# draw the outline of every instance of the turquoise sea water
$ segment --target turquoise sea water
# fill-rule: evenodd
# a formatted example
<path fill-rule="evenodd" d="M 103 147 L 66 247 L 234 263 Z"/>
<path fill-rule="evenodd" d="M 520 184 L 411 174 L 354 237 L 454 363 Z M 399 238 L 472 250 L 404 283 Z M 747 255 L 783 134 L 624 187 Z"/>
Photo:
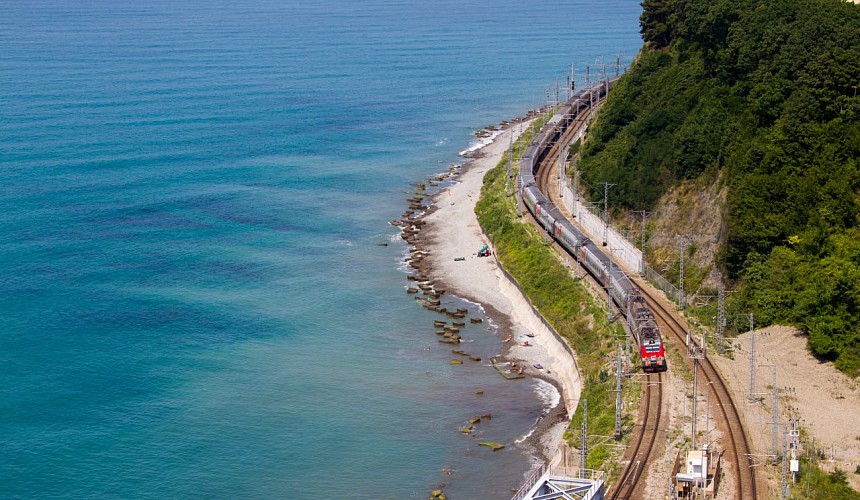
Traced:
<path fill-rule="evenodd" d="M 534 381 L 507 382 L 481 363 L 450 366 L 451 352 L 436 342 L 431 315 L 404 293 L 403 247 L 388 221 L 403 212 L 409 184 L 445 169 L 469 143 L 472 131 L 544 103 L 545 90 L 571 67 L 636 53 L 638 0 L 503 1 L 489 2 L 386 0 L 138 1 L 18 0 L 0 3 L 0 429 L 0 498 L 420 498 L 441 482 L 453 498 L 507 498 L 530 466 L 530 451 L 514 443 L 530 430 L 546 403 Z M 495 454 L 457 432 L 469 417 L 491 411 L 494 420 L 479 427 L 480 437 L 509 445 Z M 469 350 L 487 358 L 498 350 L 499 339 L 483 325 L 468 326 Z"/>

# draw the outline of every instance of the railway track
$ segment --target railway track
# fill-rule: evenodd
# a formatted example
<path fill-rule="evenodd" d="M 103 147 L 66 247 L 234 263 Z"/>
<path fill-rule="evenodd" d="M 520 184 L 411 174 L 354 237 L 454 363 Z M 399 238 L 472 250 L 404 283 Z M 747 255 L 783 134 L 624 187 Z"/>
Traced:
<path fill-rule="evenodd" d="M 634 495 L 640 488 L 639 481 L 654 450 L 661 429 L 663 392 L 662 387 L 662 373 L 656 373 L 647 375 L 645 393 L 643 397 L 644 406 L 640 407 L 643 417 L 641 427 L 633 436 L 628 451 L 628 462 L 618 481 L 609 491 L 607 498 L 611 500 L 638 498 L 645 495 Z"/>
<path fill-rule="evenodd" d="M 749 499 L 753 500 L 757 499 L 758 489 L 748 439 L 740 415 L 727 387 L 709 359 L 705 357 L 698 363 L 705 380 L 699 384 L 713 383 L 711 395 L 715 400 L 718 414 L 722 417 L 723 429 L 728 439 L 723 439 L 722 444 L 735 471 L 735 498 Z M 678 346 L 685 346 L 687 328 L 656 299 L 651 291 L 638 280 L 634 280 L 654 313 L 664 335 L 671 335 Z M 692 363 L 687 361 L 692 369 Z"/>
<path fill-rule="evenodd" d="M 562 208 L 564 207 L 560 200 L 560 195 L 557 182 L 551 182 L 558 177 L 552 175 L 553 170 L 552 166 L 557 165 L 560 153 L 560 147 L 569 145 L 572 138 L 584 124 L 588 115 L 587 113 L 580 113 L 576 117 L 564 131 L 559 139 L 551 147 L 542 160 L 536 174 L 536 182 L 539 188 L 555 206 Z M 598 105 L 602 103 L 606 99 L 601 99 Z"/>
<path fill-rule="evenodd" d="M 626 453 L 627 463 L 618 481 L 610 490 L 607 498 L 614 500 L 633 498 L 641 491 L 640 479 L 652 458 L 664 418 L 662 409 L 663 391 L 661 373 L 647 375 L 645 389 L 642 399 L 643 403 L 640 407 L 640 421 L 637 432 L 633 433 L 630 445 Z M 557 164 L 562 146 L 566 146 L 584 123 L 588 115 L 582 114 L 576 117 L 544 156 L 540 163 L 536 173 L 536 182 L 539 188 L 555 206 L 562 206 L 557 182 L 552 182 L 558 178 L 552 174 L 553 170 L 552 166 Z"/>
<path fill-rule="evenodd" d="M 723 380 L 709 360 L 705 358 L 699 364 L 705 379 L 704 384 L 712 383 L 717 412 L 721 416 L 722 427 L 728 439 L 724 443 L 729 460 L 735 471 L 735 498 L 756 500 L 758 491 L 748 440 L 740 415 Z M 609 493 L 609 499 L 632 498 L 639 489 L 639 480 L 651 459 L 662 419 L 662 378 L 660 374 L 653 374 L 648 376 L 642 411 L 642 422 L 639 432 L 635 433 L 628 451 L 629 460 L 617 484 Z M 558 163 L 561 145 L 567 145 L 586 119 L 586 113 L 582 113 L 563 131 L 560 137 L 543 156 L 535 176 L 538 187 L 554 205 L 566 213 L 559 191 L 552 167 Z M 687 328 L 651 294 L 650 288 L 638 280 L 634 281 L 658 320 L 658 324 L 666 337 L 671 336 L 679 346 L 686 345 Z"/>

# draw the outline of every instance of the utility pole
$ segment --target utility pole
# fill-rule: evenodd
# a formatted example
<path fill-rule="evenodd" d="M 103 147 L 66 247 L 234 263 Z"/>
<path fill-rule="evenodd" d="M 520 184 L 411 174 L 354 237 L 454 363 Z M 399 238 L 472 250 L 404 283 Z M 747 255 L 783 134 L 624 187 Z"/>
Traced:
<path fill-rule="evenodd" d="M 709 435 L 710 429 L 709 425 L 710 415 L 710 394 L 711 386 L 714 382 L 708 382 L 707 386 L 706 409 L 706 418 L 705 435 L 705 439 L 706 443 L 710 444 Z"/>
<path fill-rule="evenodd" d="M 630 339 L 631 335 L 625 333 L 624 339 L 625 337 L 625 360 L 627 364 L 627 368 L 625 371 L 625 375 L 629 376 L 630 368 L 631 364 L 630 355 Z M 628 330 L 631 332 L 634 330 L 632 328 Z"/>
<path fill-rule="evenodd" d="M 718 281 L 717 285 L 718 293 L 718 307 L 717 322 L 715 330 L 715 341 L 717 350 L 721 355 L 723 352 L 723 345 L 724 331 L 726 322 L 725 313 L 725 292 L 721 273 L 717 272 L 718 276 Z"/>
<path fill-rule="evenodd" d="M 603 241 L 602 245 L 607 246 L 608 242 L 607 238 L 608 234 L 608 188 L 618 185 L 614 183 L 603 182 L 604 190 L 604 205 L 603 218 L 604 226 Z"/>
<path fill-rule="evenodd" d="M 692 393 L 693 397 L 692 404 L 692 412 L 691 449 L 696 450 L 696 443 L 697 405 L 697 381 L 699 360 L 704 359 L 705 353 L 702 347 L 697 347 L 691 345 L 689 353 L 689 357 L 693 360 L 694 364 L 693 375 L 693 389 Z"/>
<path fill-rule="evenodd" d="M 811 471 L 814 466 L 815 450 L 815 439 L 816 438 L 812 437 L 811 447 L 808 453 L 808 460 L 807 481 L 806 492 L 807 498 L 809 495 L 811 476 Z"/>
<path fill-rule="evenodd" d="M 778 420 L 779 414 L 779 390 L 777 386 L 777 368 L 775 364 L 772 367 L 773 384 L 772 389 L 772 420 L 771 424 L 772 426 L 772 447 L 774 458 L 774 464 L 778 458 L 778 444 L 779 424 Z M 783 462 L 785 459 L 784 450 L 783 452 Z"/>
<path fill-rule="evenodd" d="M 574 208 L 572 217 L 576 217 L 579 209 L 580 197 L 579 187 L 579 183 L 580 173 L 578 169 L 577 154 L 574 154 L 572 158 L 572 163 L 574 170 L 574 188 L 573 186 Z"/>
<path fill-rule="evenodd" d="M 558 182 L 559 197 L 563 199 L 564 197 L 563 180 L 565 176 L 565 166 L 567 159 L 568 153 L 567 146 L 562 143 L 559 143 L 559 165 L 557 178 Z"/>
<path fill-rule="evenodd" d="M 618 77 L 620 72 L 620 57 L 618 54 L 616 57 L 615 76 Z"/>
<path fill-rule="evenodd" d="M 783 434 L 782 458 L 781 483 L 781 498 L 784 500 L 788 498 L 789 492 L 789 487 L 787 481 L 787 475 L 788 477 L 787 468 L 787 429 L 783 429 Z"/>
<path fill-rule="evenodd" d="M 513 142 L 513 131 L 512 127 L 510 131 L 509 142 L 509 153 L 506 186 L 505 190 L 506 192 L 506 196 L 510 196 L 511 194 L 510 190 L 511 186 L 511 182 L 513 175 L 513 152 L 512 148 Z"/>
<path fill-rule="evenodd" d="M 515 177 L 515 189 L 516 211 L 517 217 L 522 217 L 521 200 L 521 195 L 519 183 L 520 183 L 520 176 Z"/>
<path fill-rule="evenodd" d="M 604 94 L 608 99 L 609 87 L 609 79 L 606 70 L 605 63 L 603 66 L 603 73 L 605 85 L 605 94 Z"/>
<path fill-rule="evenodd" d="M 756 395 L 755 352 L 756 342 L 754 330 L 754 316 L 751 312 L 749 315 L 750 335 L 749 374 L 750 372 L 749 384 L 749 402 L 756 402 Z"/>
<path fill-rule="evenodd" d="M 685 307 L 684 276 L 684 258 L 688 247 L 690 243 L 686 237 L 682 237 L 681 242 L 679 280 L 679 309 L 683 310 Z"/>
<path fill-rule="evenodd" d="M 793 485 L 796 481 L 796 474 L 798 470 L 797 461 L 797 455 L 799 432 L 797 428 L 799 423 L 799 419 L 795 414 L 790 419 L 790 424 L 791 428 L 789 432 L 790 442 L 789 447 L 790 455 L 790 470 Z"/>
<path fill-rule="evenodd" d="M 619 441 L 622 437 L 622 396 L 622 359 L 621 342 L 617 342 L 618 348 L 617 358 L 616 381 L 616 404 L 615 427 L 615 439 Z"/>
<path fill-rule="evenodd" d="M 581 477 L 585 477 L 587 465 L 588 448 L 587 435 L 587 399 L 582 400 L 583 406 L 583 419 L 581 425 L 580 450 L 581 472 Z"/>
<path fill-rule="evenodd" d="M 589 112 L 593 107 L 593 91 L 590 84 L 590 66 L 586 64 L 586 68 L 585 85 L 588 90 L 589 94 Z"/>
<path fill-rule="evenodd" d="M 645 210 L 633 212 L 637 214 L 641 213 L 642 217 L 641 230 L 641 237 L 640 250 L 641 254 L 640 267 L 640 273 L 644 276 L 646 268 L 645 251 L 646 227 L 646 219 L 648 216 L 653 214 L 653 212 L 649 212 Z"/>
<path fill-rule="evenodd" d="M 613 318 L 611 307 L 612 305 L 612 297 L 610 291 L 610 281 L 611 281 L 613 261 L 610 254 L 609 263 L 608 267 L 606 271 L 605 287 L 607 295 L 607 321 L 611 323 Z"/>

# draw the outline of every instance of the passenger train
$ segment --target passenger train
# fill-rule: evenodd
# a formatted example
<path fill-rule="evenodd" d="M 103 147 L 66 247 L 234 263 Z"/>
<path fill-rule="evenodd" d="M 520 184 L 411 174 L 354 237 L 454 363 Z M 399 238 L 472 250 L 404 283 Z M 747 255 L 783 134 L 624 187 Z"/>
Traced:
<path fill-rule="evenodd" d="M 662 339 L 652 311 L 627 275 L 616 266 L 611 266 L 609 257 L 594 243 L 568 221 L 537 187 L 535 176 L 536 170 L 552 145 L 573 122 L 578 115 L 588 108 L 589 100 L 595 96 L 589 95 L 589 90 L 600 99 L 615 81 L 610 81 L 579 91 L 557 112 L 554 119 L 549 121 L 529 145 L 520 161 L 519 183 L 522 202 L 542 227 L 585 268 L 606 289 L 618 308 L 626 317 L 628 326 L 640 349 L 641 366 L 645 372 L 661 372 L 667 370 L 665 351 Z"/>

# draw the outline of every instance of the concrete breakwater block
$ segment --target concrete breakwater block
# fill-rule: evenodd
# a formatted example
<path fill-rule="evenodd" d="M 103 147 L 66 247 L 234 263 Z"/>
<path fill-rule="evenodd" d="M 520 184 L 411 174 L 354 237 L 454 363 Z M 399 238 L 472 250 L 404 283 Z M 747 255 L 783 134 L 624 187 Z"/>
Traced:
<path fill-rule="evenodd" d="M 431 304 L 426 300 L 420 297 L 416 297 L 415 300 L 423 307 L 427 309 L 434 310 L 436 306 L 432 304 Z"/>

